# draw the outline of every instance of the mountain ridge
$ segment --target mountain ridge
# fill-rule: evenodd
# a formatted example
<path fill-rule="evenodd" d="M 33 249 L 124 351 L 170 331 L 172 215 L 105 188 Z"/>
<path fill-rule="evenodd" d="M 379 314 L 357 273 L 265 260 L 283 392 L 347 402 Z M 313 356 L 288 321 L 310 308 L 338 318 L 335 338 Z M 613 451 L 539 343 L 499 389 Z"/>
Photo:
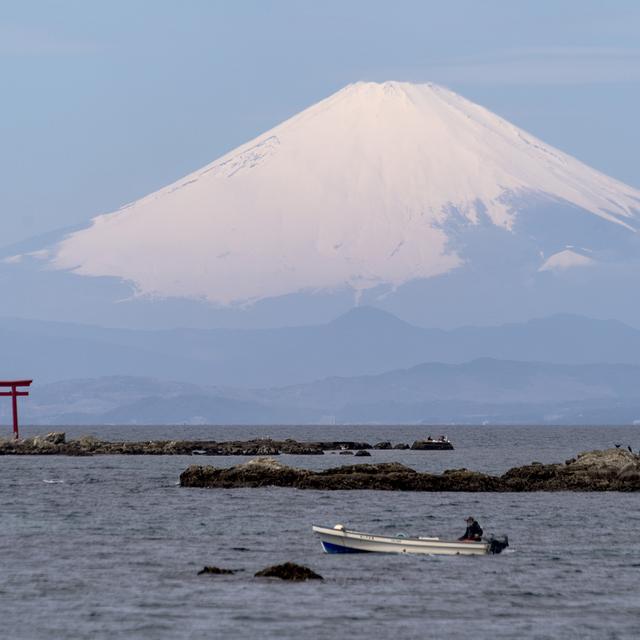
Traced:
<path fill-rule="evenodd" d="M 33 387 L 32 395 L 23 412 L 26 421 L 32 423 L 115 424 L 317 424 L 328 420 L 338 423 L 385 423 L 437 421 L 444 423 L 514 422 L 519 423 L 634 423 L 640 421 L 640 365 L 563 365 L 482 358 L 462 364 L 423 363 L 410 368 L 366 376 L 326 378 L 306 384 L 258 389 L 234 389 L 120 376 L 86 380 L 71 380 Z M 8 417 L 7 408 L 0 407 L 0 416 Z"/>
<path fill-rule="evenodd" d="M 0 341 L 3 345 L 3 370 L 6 375 L 24 376 L 43 382 L 74 378 L 89 378 L 116 375 L 149 376 L 169 380 L 246 388 L 298 384 L 332 376 L 357 376 L 410 367 L 423 362 L 461 363 L 483 357 L 491 357 L 504 360 L 541 361 L 561 364 L 612 363 L 640 364 L 640 331 L 617 321 L 596 320 L 568 315 L 494 326 L 465 326 L 450 330 L 424 328 L 407 323 L 382 310 L 363 308 L 348 313 L 328 323 L 276 329 L 200 329 L 146 330 L 118 329 L 53 322 L 0 319 Z"/>

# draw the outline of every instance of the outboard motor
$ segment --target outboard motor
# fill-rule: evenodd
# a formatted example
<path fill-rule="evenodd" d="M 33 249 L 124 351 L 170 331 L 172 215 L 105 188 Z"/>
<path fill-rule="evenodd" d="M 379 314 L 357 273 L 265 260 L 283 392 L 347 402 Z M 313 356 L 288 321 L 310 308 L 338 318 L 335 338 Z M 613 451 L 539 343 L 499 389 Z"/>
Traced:
<path fill-rule="evenodd" d="M 509 546 L 508 536 L 504 535 L 503 537 L 497 538 L 493 536 L 488 540 L 489 544 L 489 554 L 498 554 L 502 552 L 506 548 Z"/>

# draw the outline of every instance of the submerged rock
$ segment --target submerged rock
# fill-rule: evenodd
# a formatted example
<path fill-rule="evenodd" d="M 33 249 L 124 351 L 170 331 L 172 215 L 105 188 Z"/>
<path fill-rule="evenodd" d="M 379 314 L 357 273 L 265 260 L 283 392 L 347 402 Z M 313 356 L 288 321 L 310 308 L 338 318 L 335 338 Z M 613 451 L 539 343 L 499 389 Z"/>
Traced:
<path fill-rule="evenodd" d="M 307 567 L 289 562 L 283 564 L 271 566 L 255 573 L 255 577 L 273 577 L 290 581 L 303 581 L 311 579 L 320 580 L 324 578 Z"/>
<path fill-rule="evenodd" d="M 371 453 L 369 451 L 365 450 L 359 450 L 354 453 L 355 457 L 371 457 Z"/>
<path fill-rule="evenodd" d="M 198 572 L 198 575 L 208 574 L 219 575 L 231 575 L 235 573 L 235 571 L 228 569 L 221 568 L 213 566 L 206 566 Z"/>
<path fill-rule="evenodd" d="M 180 486 L 219 488 L 276 486 L 301 489 L 340 490 L 456 491 L 481 492 L 564 491 L 640 491 L 640 456 L 618 449 L 583 453 L 565 463 L 547 465 L 538 463 L 512 468 L 500 477 L 463 469 L 451 469 L 439 474 L 422 473 L 398 463 L 355 464 L 318 471 L 290 467 L 270 458 L 260 458 L 229 468 L 191 465 L 180 476 Z"/>

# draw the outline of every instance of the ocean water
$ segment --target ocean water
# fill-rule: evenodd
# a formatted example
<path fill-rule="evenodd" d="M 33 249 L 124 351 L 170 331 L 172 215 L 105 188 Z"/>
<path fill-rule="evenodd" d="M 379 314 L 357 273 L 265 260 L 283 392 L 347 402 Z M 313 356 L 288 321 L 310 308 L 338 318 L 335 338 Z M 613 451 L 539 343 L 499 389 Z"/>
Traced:
<path fill-rule="evenodd" d="M 500 494 L 300 491 L 274 488 L 222 490 L 185 489 L 177 485 L 179 473 L 193 462 L 229 466 L 241 458 L 107 456 L 83 457 L 0 457 L 0 638 L 312 638 L 344 636 L 351 638 L 637 638 L 640 634 L 640 495 L 616 493 L 556 493 Z M 332 455 L 308 457 L 281 456 L 282 463 L 319 468 L 349 463 L 396 460 L 422 470 L 464 467 L 498 473 L 515 464 L 564 460 L 583 450 L 608 447 L 617 442 L 639 449 L 640 431 L 637 427 L 447 427 L 446 432 L 457 448 L 452 452 L 374 451 L 371 459 Z M 487 533 L 509 534 L 511 547 L 498 557 L 415 557 L 384 555 L 325 555 L 310 530 L 311 524 L 342 524 L 369 532 L 459 536 L 470 513 L 478 519 Z M 107 439 L 211 438 L 221 440 L 271 435 L 277 438 L 411 441 L 429 434 L 428 428 L 400 427 L 144 427 L 66 428 L 68 436 L 91 432 Z M 323 582 L 289 583 L 252 577 L 256 570 L 287 560 L 306 564 L 326 578 Z M 237 570 L 232 576 L 196 575 L 205 564 Z"/>

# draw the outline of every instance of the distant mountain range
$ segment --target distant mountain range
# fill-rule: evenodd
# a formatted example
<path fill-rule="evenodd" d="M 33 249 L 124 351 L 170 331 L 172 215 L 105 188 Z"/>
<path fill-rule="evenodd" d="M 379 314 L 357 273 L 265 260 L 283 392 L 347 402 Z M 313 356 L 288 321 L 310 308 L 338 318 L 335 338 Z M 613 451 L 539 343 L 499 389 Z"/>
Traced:
<path fill-rule="evenodd" d="M 366 423 L 559 423 L 640 423 L 640 365 L 563 365 L 508 361 L 484 358 L 458 365 L 431 363 L 372 376 L 334 377 L 299 385 L 248 390 L 166 382 L 146 378 L 120 377 L 65 381 L 36 387 L 24 410 L 26 420 L 34 423 L 59 424 L 183 424 Z"/>
<path fill-rule="evenodd" d="M 439 422 L 631 422 L 640 419 L 640 330 L 621 323 L 568 315 L 559 315 L 518 324 L 445 330 L 416 327 L 375 308 L 359 307 L 326 324 L 276 329 L 249 330 L 213 329 L 135 330 L 0 318 L 1 377 L 34 378 L 32 397 L 25 401 L 22 413 L 26 420 L 47 423 L 196 423 Z M 0 424 L 8 419 L 8 403 L 0 401 Z"/>
<path fill-rule="evenodd" d="M 606 321 L 568 315 L 559 315 L 517 324 L 481 327 L 462 327 L 452 330 L 428 329 L 409 325 L 388 313 L 369 307 L 359 307 L 326 324 L 276 329 L 246 330 L 217 329 L 133 330 L 5 318 L 0 318 L 1 370 L 5 376 L 33 377 L 38 384 L 74 378 L 97 378 L 107 376 L 133 376 L 200 384 L 244 388 L 281 386 L 311 382 L 332 376 L 348 377 L 378 374 L 427 362 L 462 363 L 481 358 L 572 364 L 602 363 L 640 365 L 640 330 L 613 320 Z"/>

